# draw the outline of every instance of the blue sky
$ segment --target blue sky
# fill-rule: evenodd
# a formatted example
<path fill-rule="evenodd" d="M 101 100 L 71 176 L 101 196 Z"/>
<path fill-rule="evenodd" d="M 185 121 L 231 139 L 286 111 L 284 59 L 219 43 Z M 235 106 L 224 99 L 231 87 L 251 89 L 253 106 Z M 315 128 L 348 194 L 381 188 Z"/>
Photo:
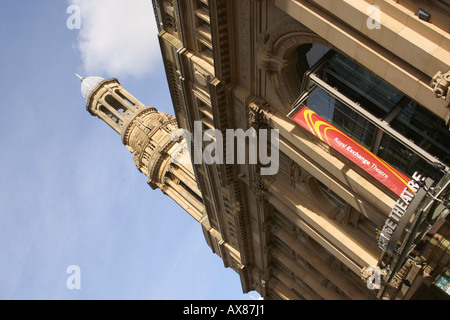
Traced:
<path fill-rule="evenodd" d="M 0 299 L 252 299 L 257 293 L 243 294 L 238 276 L 233 270 L 224 268 L 222 260 L 211 252 L 204 239 L 199 225 L 169 198 L 157 190 L 153 191 L 146 183 L 147 178 L 134 167 L 131 154 L 122 144 L 119 136 L 104 123 L 87 112 L 80 91 L 80 81 L 73 73 L 118 78 L 124 88 L 145 104 L 173 114 L 170 98 L 161 60 L 152 8 L 150 0 L 79 0 L 75 1 L 47 0 L 0 0 L 2 7 L 0 14 L 0 85 L 2 114 L 0 118 L 1 137 L 0 142 Z M 81 289 L 69 290 L 65 283 L 70 274 L 65 272 L 69 265 L 78 265 L 81 270 Z M 81 11 L 81 29 L 69 29 L 67 8 L 72 4 L 78 5 Z"/>

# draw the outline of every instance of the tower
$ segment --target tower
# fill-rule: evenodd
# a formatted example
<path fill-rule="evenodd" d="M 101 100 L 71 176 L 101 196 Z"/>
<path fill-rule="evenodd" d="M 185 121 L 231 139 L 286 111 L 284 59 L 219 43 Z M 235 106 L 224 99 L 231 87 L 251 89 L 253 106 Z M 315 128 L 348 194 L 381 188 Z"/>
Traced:
<path fill-rule="evenodd" d="M 198 188 L 192 166 L 183 136 L 175 138 L 174 134 L 178 128 L 175 117 L 143 104 L 123 88 L 117 79 L 113 78 L 109 79 L 93 76 L 85 78 L 77 75 L 81 80 L 81 92 L 86 102 L 86 109 L 91 115 L 96 116 L 105 122 L 121 136 L 122 142 L 133 155 L 133 160 L 137 168 L 149 178 L 148 183 L 152 189 L 159 189 L 165 194 L 169 196 L 191 215 L 198 222 L 202 219 L 205 210 L 201 193 Z"/>

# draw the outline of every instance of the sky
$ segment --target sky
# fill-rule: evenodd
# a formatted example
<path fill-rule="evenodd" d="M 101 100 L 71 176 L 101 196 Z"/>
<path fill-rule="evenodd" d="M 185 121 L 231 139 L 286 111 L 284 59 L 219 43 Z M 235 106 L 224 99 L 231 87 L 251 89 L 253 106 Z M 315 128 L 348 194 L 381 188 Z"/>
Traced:
<path fill-rule="evenodd" d="M 146 184 L 147 178 L 136 169 L 129 151 L 123 146 L 119 135 L 103 122 L 89 114 L 80 91 L 80 81 L 74 74 L 118 78 L 124 88 L 145 104 L 174 115 L 162 63 L 151 0 L 0 0 L 0 88 L 2 113 L 0 120 L 0 300 L 30 299 L 49 300 L 107 299 L 222 300 L 251 300 L 260 296 L 255 292 L 243 295 L 239 277 L 231 268 L 225 268 L 222 261 L 207 245 L 199 225 L 171 199 Z M 72 272 L 71 266 L 77 266 L 80 272 Z"/>

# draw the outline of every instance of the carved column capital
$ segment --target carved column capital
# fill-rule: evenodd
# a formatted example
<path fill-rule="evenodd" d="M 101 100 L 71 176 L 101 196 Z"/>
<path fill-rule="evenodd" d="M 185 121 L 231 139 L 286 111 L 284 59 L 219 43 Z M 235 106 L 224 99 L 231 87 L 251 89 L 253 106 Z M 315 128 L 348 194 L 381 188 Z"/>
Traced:
<path fill-rule="evenodd" d="M 253 192 L 256 198 L 259 202 L 263 204 L 267 202 L 267 199 L 266 194 L 267 190 L 260 174 L 256 174 L 252 179 L 251 189 Z"/>
<path fill-rule="evenodd" d="M 256 130 L 258 130 L 264 128 L 269 128 L 269 120 L 265 114 L 264 110 L 258 104 L 254 103 L 251 103 L 248 108 L 249 114 L 249 122 L 250 126 Z M 259 102 L 261 103 L 261 104 L 266 106 L 269 104 L 264 100 Z"/>

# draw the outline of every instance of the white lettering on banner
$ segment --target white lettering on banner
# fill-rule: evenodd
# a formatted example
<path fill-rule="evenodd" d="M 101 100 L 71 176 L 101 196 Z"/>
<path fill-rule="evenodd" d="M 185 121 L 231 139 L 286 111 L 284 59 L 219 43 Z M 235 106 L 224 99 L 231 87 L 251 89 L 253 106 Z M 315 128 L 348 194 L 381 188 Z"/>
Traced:
<path fill-rule="evenodd" d="M 338 146 L 342 148 L 346 151 L 350 153 L 361 161 L 363 165 L 369 165 L 372 163 L 369 161 L 361 155 L 360 155 L 358 151 L 355 150 L 350 146 L 346 144 L 339 140 L 340 139 L 336 137 L 334 140 Z M 373 165 L 375 165 L 374 163 Z"/>
<path fill-rule="evenodd" d="M 346 149 L 347 151 L 351 153 L 360 160 L 365 165 L 370 165 L 371 163 L 371 162 L 367 160 L 355 150 L 353 150 L 351 146 L 348 146 Z"/>
<path fill-rule="evenodd" d="M 375 163 L 373 163 L 372 166 L 373 169 L 382 176 L 386 178 L 387 180 L 388 176 L 388 175 L 380 169 L 379 169 Z"/>
<path fill-rule="evenodd" d="M 411 181 L 408 182 L 407 185 L 400 196 L 388 217 L 383 227 L 379 237 L 378 244 L 381 249 L 386 250 L 391 237 L 394 232 L 412 200 L 419 189 L 418 181 L 423 181 L 424 179 L 421 175 L 416 172 L 413 176 Z"/>
<path fill-rule="evenodd" d="M 338 137 L 337 136 L 334 140 L 340 147 L 344 148 L 348 147 L 346 146 L 348 145 L 340 141 Z"/>

